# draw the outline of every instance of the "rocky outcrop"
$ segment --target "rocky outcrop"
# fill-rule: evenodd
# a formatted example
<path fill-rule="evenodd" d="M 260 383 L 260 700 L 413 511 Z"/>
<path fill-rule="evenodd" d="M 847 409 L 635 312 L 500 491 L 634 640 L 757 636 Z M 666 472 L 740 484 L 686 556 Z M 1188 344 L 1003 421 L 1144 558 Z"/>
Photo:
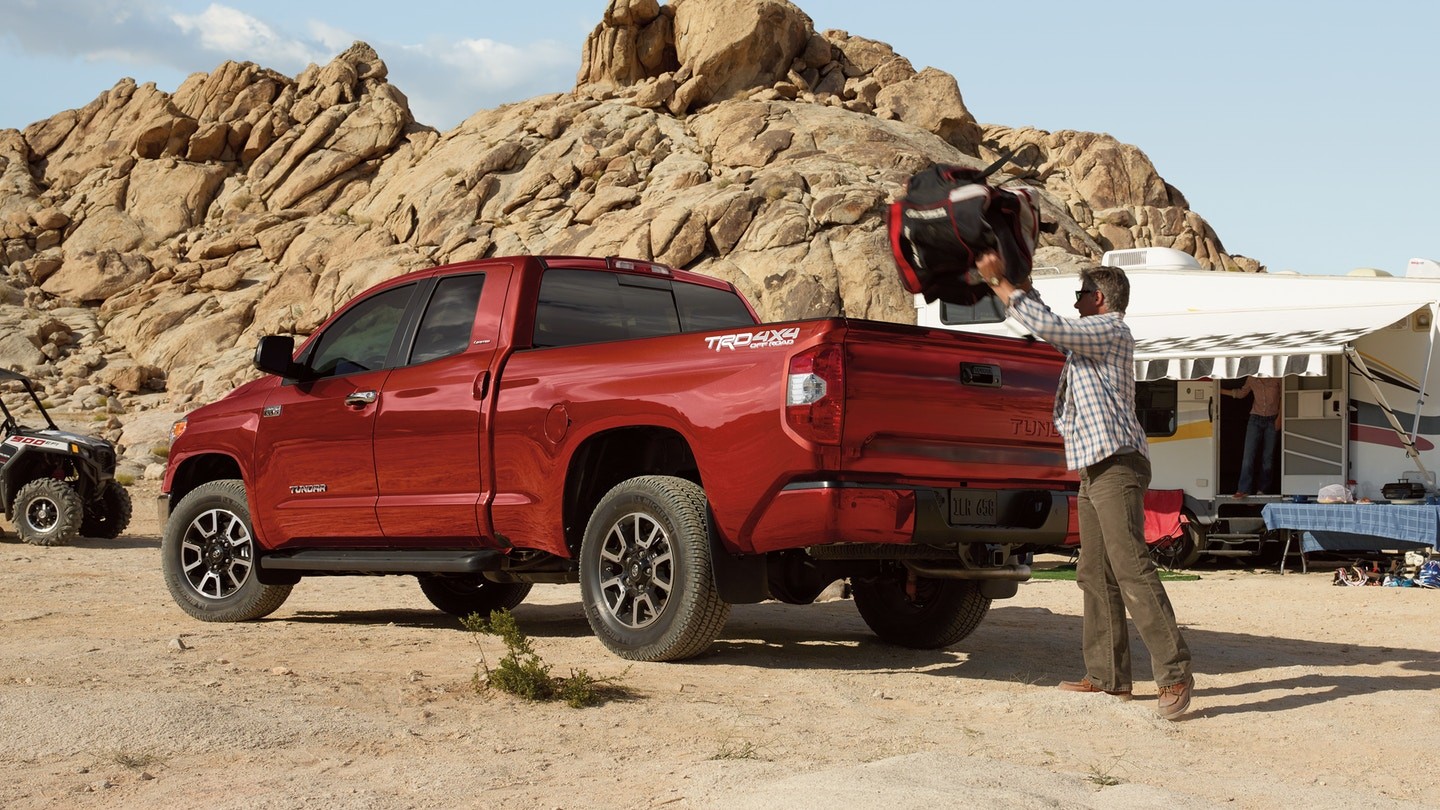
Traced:
<path fill-rule="evenodd" d="M 57 408 L 124 442 L 129 463 L 143 466 L 169 416 L 215 398 L 249 377 L 254 341 L 265 333 L 309 334 L 339 304 L 380 279 L 440 263 L 519 253 L 620 254 L 663 262 L 732 281 L 771 320 L 838 314 L 913 322 L 913 303 L 898 284 L 887 242 L 884 211 L 912 173 L 936 161 L 982 166 L 1004 148 L 1027 149 L 1044 216 L 1058 228 L 1044 237 L 1036 262 L 1065 266 L 1096 259 L 1103 250 L 1145 244 L 1181 247 L 1212 267 L 1255 269 L 1252 260 L 1227 255 L 1213 231 L 1158 174 L 1140 150 L 1102 135 L 978 126 L 953 77 L 931 68 L 918 72 L 888 45 L 839 31 L 815 32 L 807 15 L 785 0 L 612 0 L 588 41 L 576 89 L 477 113 L 448 133 L 415 123 L 403 93 L 388 83 L 384 62 L 364 43 L 291 79 L 254 64 L 230 62 L 186 80 L 172 95 L 124 80 L 92 103 L 0 137 L 0 364 L 35 377 Z"/>
<path fill-rule="evenodd" d="M 1062 225 L 1071 220 L 1066 246 L 1083 255 L 1142 246 L 1173 247 L 1189 253 L 1211 269 L 1257 271 L 1262 267 L 1256 260 L 1226 254 L 1217 235 L 1204 219 L 1190 209 L 1182 194 L 1163 180 L 1147 156 L 1138 147 L 1118 142 L 1109 135 L 1074 131 L 1045 132 L 1033 129 L 1015 129 L 997 126 L 985 128 L 987 142 L 997 148 L 1008 148 L 1030 160 L 1033 176 L 1063 209 Z"/>

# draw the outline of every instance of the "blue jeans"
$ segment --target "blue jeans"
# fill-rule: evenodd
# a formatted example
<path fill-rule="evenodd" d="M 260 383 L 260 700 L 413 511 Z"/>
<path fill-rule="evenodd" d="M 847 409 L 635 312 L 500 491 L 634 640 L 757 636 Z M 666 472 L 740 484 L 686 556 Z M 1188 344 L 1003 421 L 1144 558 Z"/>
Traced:
<path fill-rule="evenodd" d="M 1272 482 L 1273 460 L 1278 434 L 1274 416 L 1249 415 L 1244 448 L 1244 452 L 1239 479 L 1238 492 L 1250 494 L 1263 492 L 1269 488 Z M 1260 475 L 1257 481 L 1254 475 L 1254 462 L 1258 453 L 1260 457 Z"/>

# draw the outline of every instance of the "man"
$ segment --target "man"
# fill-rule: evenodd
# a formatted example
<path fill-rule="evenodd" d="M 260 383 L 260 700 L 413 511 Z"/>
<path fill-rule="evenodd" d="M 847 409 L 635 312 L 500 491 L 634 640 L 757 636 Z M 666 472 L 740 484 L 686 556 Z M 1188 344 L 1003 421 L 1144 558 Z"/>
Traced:
<path fill-rule="evenodd" d="M 1243 499 L 1252 493 L 1264 493 L 1271 487 L 1273 463 L 1279 426 L 1281 383 L 1279 378 L 1261 378 L 1251 376 L 1239 389 L 1221 389 L 1224 395 L 1236 398 L 1252 397 L 1244 447 L 1244 453 L 1236 498 Z M 1254 475 L 1254 461 L 1258 452 L 1260 459 L 1260 473 L 1258 482 Z"/>
<path fill-rule="evenodd" d="M 1123 318 L 1129 295 L 1129 282 L 1122 269 L 1104 266 L 1083 271 L 1075 303 L 1080 319 L 1056 316 L 1033 291 L 1016 288 L 1006 277 L 1003 259 L 992 251 L 980 257 L 976 267 L 1017 322 L 1067 355 L 1056 396 L 1055 423 L 1064 440 L 1068 468 L 1079 471 L 1080 485 L 1077 503 L 1081 543 L 1076 579 L 1084 597 L 1083 646 L 1086 675 L 1078 682 L 1062 682 L 1058 687 L 1067 691 L 1109 694 L 1128 701 L 1132 696 L 1131 667 L 1126 612 L 1127 607 L 1151 656 L 1159 694 L 1157 712 L 1170 721 L 1187 711 L 1193 689 L 1190 655 L 1167 594 L 1148 555 L 1144 537 L 1144 496 L 1151 477 L 1147 440 L 1134 409 L 1134 339 Z"/>

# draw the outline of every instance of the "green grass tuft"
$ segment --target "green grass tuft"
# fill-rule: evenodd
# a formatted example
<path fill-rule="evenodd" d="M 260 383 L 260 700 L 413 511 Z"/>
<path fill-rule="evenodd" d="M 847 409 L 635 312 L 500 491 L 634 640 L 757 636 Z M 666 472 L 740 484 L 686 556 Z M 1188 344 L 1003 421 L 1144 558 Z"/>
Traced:
<path fill-rule="evenodd" d="M 481 667 L 472 679 L 477 691 L 494 689 L 533 701 L 562 701 L 574 708 L 597 705 L 607 700 L 628 695 L 628 690 L 618 684 L 620 676 L 596 678 L 583 669 L 572 669 L 568 677 L 551 676 L 551 665 L 544 662 L 535 650 L 532 642 L 519 628 L 512 614 L 507 610 L 496 610 L 487 618 L 476 613 L 463 618 L 461 623 L 477 637 L 484 635 L 499 636 L 507 650 L 494 668 L 490 667 L 482 652 Z"/>

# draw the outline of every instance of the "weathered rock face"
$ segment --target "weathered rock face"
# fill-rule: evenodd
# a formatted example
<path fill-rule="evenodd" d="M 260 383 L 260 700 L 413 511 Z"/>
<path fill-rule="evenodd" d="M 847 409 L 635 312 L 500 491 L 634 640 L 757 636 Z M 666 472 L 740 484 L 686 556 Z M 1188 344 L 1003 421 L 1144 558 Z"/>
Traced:
<path fill-rule="evenodd" d="M 1137 149 L 1103 135 L 980 127 L 965 107 L 954 78 L 931 68 L 918 73 L 886 44 L 836 31 L 814 32 L 808 17 L 785 0 L 613 0 L 588 40 L 576 90 L 479 112 L 446 134 L 417 124 L 378 56 L 362 43 L 292 79 L 250 63 L 229 63 L 190 78 L 172 95 L 125 80 L 87 106 L 0 136 L 0 364 L 36 377 L 50 400 L 125 442 L 135 465 L 164 440 L 165 415 L 214 399 L 256 373 L 248 365 L 256 338 L 267 333 L 307 334 L 344 301 L 379 280 L 434 264 L 516 253 L 619 254 L 665 262 L 732 281 L 771 321 L 836 314 L 913 323 L 913 301 L 899 286 L 885 235 L 884 210 L 911 174 L 936 161 L 981 166 L 1006 147 L 1030 147 L 1043 213 L 1059 227 L 1045 238 L 1036 262 L 1064 265 L 1093 260 L 1104 250 L 1146 244 L 1184 248 L 1214 268 L 1254 268 L 1254 261 L 1226 255 L 1214 233 Z"/>
<path fill-rule="evenodd" d="M 1226 255 L 1218 237 L 1202 217 L 1190 210 L 1181 192 L 1164 182 L 1142 150 L 1102 134 L 1068 131 L 1050 133 L 1032 129 L 990 127 L 986 129 L 987 140 L 999 148 L 1012 148 L 1017 154 L 1036 155 L 1035 176 L 1085 235 L 1075 233 L 1069 244 L 1080 253 L 1124 249 L 1140 246 L 1173 247 L 1191 254 L 1211 269 L 1258 271 L 1261 265 L 1253 259 Z"/>

